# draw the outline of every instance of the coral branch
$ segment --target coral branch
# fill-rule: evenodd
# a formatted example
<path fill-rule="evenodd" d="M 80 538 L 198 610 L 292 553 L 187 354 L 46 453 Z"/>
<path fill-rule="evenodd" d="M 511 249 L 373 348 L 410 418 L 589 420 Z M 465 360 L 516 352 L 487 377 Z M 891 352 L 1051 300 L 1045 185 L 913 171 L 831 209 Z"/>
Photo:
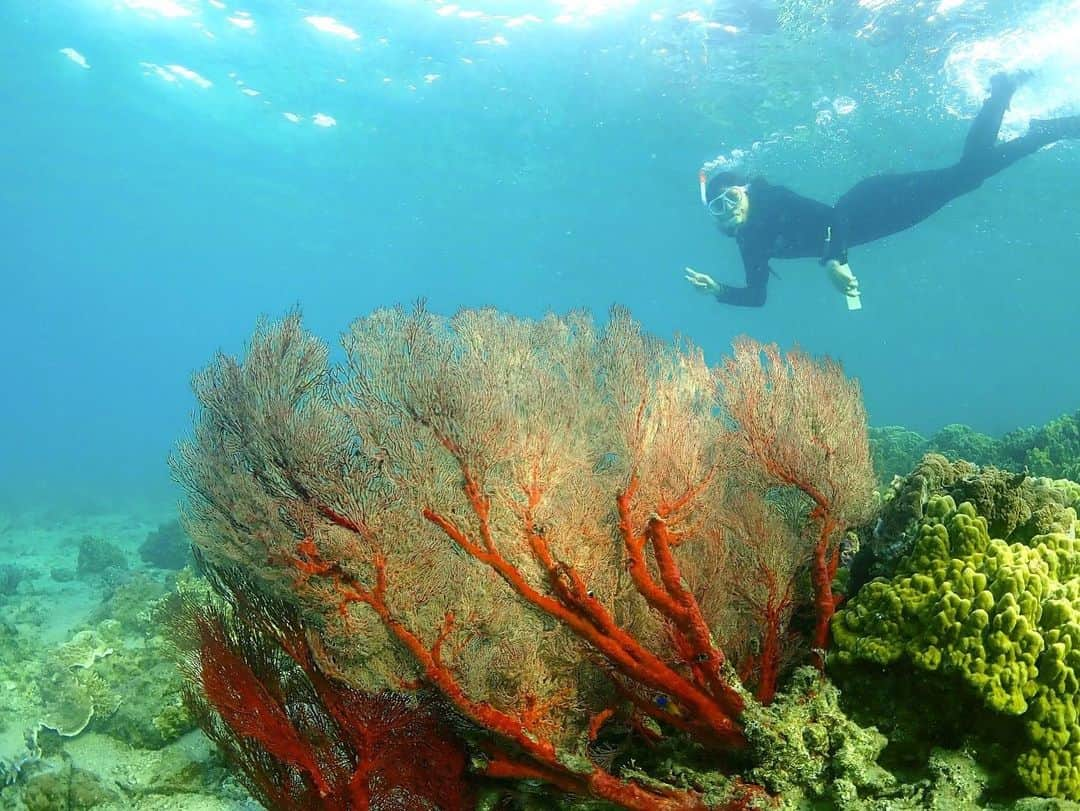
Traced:
<path fill-rule="evenodd" d="M 569 775 L 562 771 L 512 760 L 502 755 L 496 755 L 487 763 L 484 772 L 487 776 L 497 778 L 530 779 L 542 780 L 558 787 L 568 793 L 586 796 L 590 794 L 614 802 L 631 811 L 710 811 L 700 794 L 684 791 L 672 791 L 661 794 L 627 781 L 623 781 L 600 769 L 596 769 L 586 776 Z"/>
<path fill-rule="evenodd" d="M 440 707 L 431 693 L 368 692 L 349 687 L 321 672 L 291 607 L 250 594 L 250 584 L 237 574 L 206 563 L 208 575 L 233 607 L 229 612 L 185 605 L 180 625 L 195 628 L 194 638 L 181 640 L 181 646 L 197 646 L 186 666 L 197 679 L 198 690 L 189 688 L 184 697 L 203 728 L 243 770 L 249 786 L 269 808 L 320 811 L 359 811 L 386 807 L 391 800 L 396 807 L 429 808 L 435 801 L 443 811 L 465 811 L 474 807 L 474 795 L 466 776 L 467 760 L 463 746 L 441 717 Z M 239 616 L 247 625 L 237 628 Z"/>
<path fill-rule="evenodd" d="M 830 624 L 836 609 L 838 601 L 832 590 L 832 585 L 839 562 L 839 549 L 831 550 L 834 536 L 838 530 L 838 522 L 822 509 L 818 516 L 820 522 L 819 539 L 815 546 L 811 573 L 815 595 L 816 620 L 813 638 L 813 649 L 817 652 L 820 667 L 824 665 L 820 651 L 824 651 L 828 645 Z"/>
<path fill-rule="evenodd" d="M 424 516 L 469 554 L 494 569 L 527 602 L 562 622 L 606 657 L 615 668 L 643 685 L 672 696 L 674 700 L 685 706 L 703 735 L 728 747 L 742 747 L 746 743 L 736 719 L 743 706 L 736 692 L 730 688 L 716 695 L 703 692 L 613 622 L 598 601 L 576 595 L 574 603 L 569 604 L 540 592 L 530 585 L 519 570 L 498 552 L 493 541 L 488 520 L 489 502 L 480 493 L 466 466 L 462 464 L 465 491 L 479 523 L 483 546 L 471 541 L 464 531 L 444 516 L 430 509 L 424 509 Z M 674 613 L 685 615 L 686 611 L 645 573 L 640 578 L 655 594 L 659 603 Z M 532 539 L 539 549 L 539 554 L 551 560 L 542 537 L 534 532 Z M 644 569 L 643 536 L 627 541 L 637 545 L 642 569 Z M 680 621 L 688 624 L 689 616 L 681 616 Z M 584 612 L 579 605 L 583 602 L 589 606 Z M 593 617 L 601 617 L 599 623 L 593 621 Z"/>
<path fill-rule="evenodd" d="M 681 510 L 700 496 L 715 478 L 719 469 L 714 464 L 700 481 L 689 487 L 679 496 L 671 501 L 663 501 L 658 505 L 657 514 L 661 519 L 668 521 Z"/>
<path fill-rule="evenodd" d="M 588 731 L 588 739 L 590 742 L 595 741 L 599 734 L 600 730 L 607 721 L 614 715 L 615 710 L 609 707 L 596 714 L 590 719 Z"/>
<path fill-rule="evenodd" d="M 304 778 L 311 781 L 322 798 L 331 794 L 330 783 L 324 775 L 308 742 L 302 739 L 276 698 L 270 694 L 249 666 L 233 649 L 226 639 L 221 627 L 206 617 L 200 616 L 195 619 L 201 643 L 199 649 L 201 687 L 208 702 L 237 736 L 253 738 L 277 761 L 296 768 Z M 285 793 L 285 789 L 273 789 L 270 794 Z M 270 789 L 271 784 L 267 779 L 263 787 L 264 791 Z"/>
<path fill-rule="evenodd" d="M 659 795 L 634 783 L 620 780 L 596 766 L 584 774 L 572 771 L 560 762 L 554 744 L 537 736 L 522 719 L 501 711 L 487 703 L 471 700 L 440 657 L 441 646 L 453 623 L 453 617 L 448 615 L 434 645 L 430 648 L 392 614 L 385 600 L 386 584 L 385 559 L 375 556 L 376 586 L 370 589 L 365 588 L 349 574 L 334 564 L 327 564 L 327 574 L 335 579 L 343 593 L 343 605 L 353 602 L 361 602 L 372 608 L 383 623 L 406 648 L 421 667 L 427 680 L 464 714 L 479 725 L 511 741 L 536 763 L 536 774 L 546 775 L 544 779 L 558 786 L 580 786 L 597 797 L 619 803 L 632 810 L 665 809 L 676 811 L 705 808 L 697 794 L 687 792 L 678 794 L 680 804 L 669 804 L 675 795 Z M 311 562 L 322 564 L 321 558 Z"/>
<path fill-rule="evenodd" d="M 679 613 L 669 618 L 690 642 L 693 662 L 702 669 L 711 692 L 719 701 L 729 715 L 736 717 L 744 710 L 744 702 L 738 691 L 725 681 L 721 673 L 724 657 L 721 651 L 713 644 L 710 631 L 692 594 L 684 588 L 678 566 L 671 552 L 672 541 L 666 523 L 653 517 L 649 522 L 647 534 L 651 540 L 658 567 L 667 592 L 679 608 Z"/>

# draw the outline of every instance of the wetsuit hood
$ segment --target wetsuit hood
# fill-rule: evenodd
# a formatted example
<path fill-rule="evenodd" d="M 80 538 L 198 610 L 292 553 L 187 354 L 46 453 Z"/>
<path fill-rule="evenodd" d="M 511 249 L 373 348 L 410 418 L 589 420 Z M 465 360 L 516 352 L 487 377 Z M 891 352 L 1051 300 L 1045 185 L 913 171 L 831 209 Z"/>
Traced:
<path fill-rule="evenodd" d="M 715 174 L 708 178 L 706 185 L 706 199 L 711 200 L 721 195 L 725 189 L 735 186 L 745 186 L 751 181 L 747 176 L 738 172 L 726 171 Z"/>

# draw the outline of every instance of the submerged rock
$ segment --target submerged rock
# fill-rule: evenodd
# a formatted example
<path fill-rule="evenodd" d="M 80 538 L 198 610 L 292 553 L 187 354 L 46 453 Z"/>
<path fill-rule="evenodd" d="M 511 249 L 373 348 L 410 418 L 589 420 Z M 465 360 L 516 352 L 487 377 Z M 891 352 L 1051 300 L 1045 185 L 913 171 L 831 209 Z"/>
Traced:
<path fill-rule="evenodd" d="M 79 544 L 76 570 L 80 577 L 103 574 L 113 569 L 126 570 L 128 566 L 127 558 L 122 550 L 114 544 L 103 539 L 90 536 L 85 536 Z"/>
<path fill-rule="evenodd" d="M 28 577 L 30 573 L 27 569 L 13 564 L 0 564 L 0 597 L 10 596 L 15 594 L 20 583 Z"/>
<path fill-rule="evenodd" d="M 174 519 L 160 525 L 157 529 L 148 534 L 146 539 L 139 547 L 139 555 L 144 562 L 161 569 L 178 570 L 191 563 L 191 541 L 178 520 Z"/>
<path fill-rule="evenodd" d="M 119 792 L 105 785 L 93 772 L 67 765 L 53 770 L 44 771 L 28 779 L 21 798 L 27 811 L 73 811 L 95 808 L 120 799 Z"/>

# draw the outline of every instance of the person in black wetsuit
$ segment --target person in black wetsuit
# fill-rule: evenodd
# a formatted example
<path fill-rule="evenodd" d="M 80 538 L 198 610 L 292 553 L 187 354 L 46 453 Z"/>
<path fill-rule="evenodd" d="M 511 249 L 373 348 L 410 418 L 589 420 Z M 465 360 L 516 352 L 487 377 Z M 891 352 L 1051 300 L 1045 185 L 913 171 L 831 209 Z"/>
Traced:
<path fill-rule="evenodd" d="M 717 283 L 709 276 L 686 267 L 686 279 L 701 292 L 711 294 L 722 303 L 755 307 L 764 305 L 772 258 L 818 258 L 827 268 L 833 283 L 846 295 L 850 310 L 860 308 L 858 281 L 847 264 L 847 249 L 903 231 L 930 216 L 950 201 L 979 187 L 983 181 L 1041 148 L 1064 138 L 1080 138 L 1080 116 L 1032 122 L 1025 136 L 998 143 L 998 134 L 1004 114 L 1022 78 L 998 73 L 991 81 L 991 93 L 971 125 L 960 161 L 948 167 L 924 171 L 878 175 L 859 182 L 831 207 L 759 178 L 746 179 L 733 172 L 723 172 L 708 178 L 701 176 L 702 200 L 720 229 L 735 238 L 743 260 L 746 282 L 743 287 Z"/>

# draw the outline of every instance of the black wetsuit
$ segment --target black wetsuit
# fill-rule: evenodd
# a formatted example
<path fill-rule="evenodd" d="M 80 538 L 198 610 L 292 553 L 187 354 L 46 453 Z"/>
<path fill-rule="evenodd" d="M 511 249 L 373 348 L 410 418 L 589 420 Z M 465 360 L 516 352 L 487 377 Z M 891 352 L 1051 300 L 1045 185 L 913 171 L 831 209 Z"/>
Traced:
<path fill-rule="evenodd" d="M 930 216 L 950 201 L 977 188 L 982 182 L 1025 156 L 1064 137 L 1080 137 L 1080 117 L 1033 123 L 1027 135 L 1004 143 L 996 142 L 1001 122 L 1015 88 L 1012 84 L 997 87 L 978 113 L 969 131 L 961 159 L 952 166 L 926 171 L 878 175 L 859 182 L 832 206 L 799 195 L 784 187 L 755 178 L 748 185 L 749 210 L 747 220 L 734 234 L 744 263 L 746 287 L 722 285 L 715 298 L 724 303 L 745 306 L 764 305 L 772 258 L 819 258 L 823 264 L 832 258 L 846 263 L 848 249 L 907 229 Z"/>

